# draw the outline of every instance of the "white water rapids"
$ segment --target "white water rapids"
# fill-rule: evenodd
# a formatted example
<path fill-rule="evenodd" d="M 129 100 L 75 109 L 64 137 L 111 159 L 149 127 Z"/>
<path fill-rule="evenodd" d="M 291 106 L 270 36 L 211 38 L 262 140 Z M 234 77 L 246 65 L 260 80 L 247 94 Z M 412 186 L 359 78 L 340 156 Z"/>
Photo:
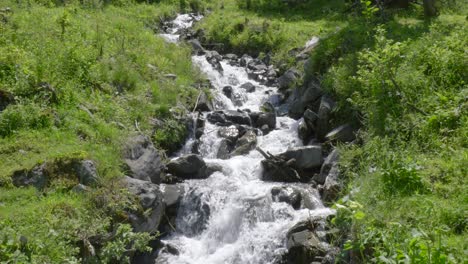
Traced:
<path fill-rule="evenodd" d="M 255 149 L 245 156 L 236 156 L 226 160 L 216 159 L 217 149 L 221 140 L 218 136 L 216 125 L 206 122 L 205 133 L 201 138 L 200 153 L 207 163 L 216 163 L 222 167 L 222 171 L 213 174 L 206 180 L 188 180 L 181 184 L 186 191 L 180 205 L 176 222 L 176 230 L 162 241 L 177 247 L 179 255 L 164 254 L 158 258 L 158 263 L 183 264 L 262 264 L 275 263 L 286 250 L 286 235 L 289 229 L 299 222 L 315 216 L 327 216 L 333 211 L 323 206 L 317 191 L 308 184 L 292 184 L 264 182 L 260 180 L 262 169 L 261 162 L 263 158 Z M 223 87 L 229 85 L 233 87 L 234 93 L 242 93 L 247 98 L 241 108 L 258 111 L 261 104 L 267 100 L 269 96 L 266 91 L 276 92 L 276 87 L 268 87 L 248 78 L 246 70 L 242 67 L 232 66 L 226 61 L 221 62 L 224 72 L 220 73 L 202 56 L 193 56 L 193 62 L 208 77 L 215 89 L 211 91 L 219 103 L 220 101 L 223 109 L 237 109 L 222 92 Z M 298 121 L 285 117 L 278 117 L 276 129 L 264 136 L 258 136 L 258 146 L 274 155 L 283 152 L 289 148 L 303 145 L 297 134 Z M 282 202 L 274 202 L 271 193 L 272 188 L 286 186 L 291 192 L 293 188 L 302 192 L 302 198 L 308 205 L 296 210 L 289 204 Z M 172 29 L 161 36 L 173 43 L 179 39 L 177 32 L 181 29 L 191 27 L 193 22 L 202 18 L 185 14 L 177 17 L 172 24 Z M 248 94 L 238 86 L 249 81 L 256 86 L 256 91 Z M 205 226 L 198 226 L 202 223 L 201 218 L 206 220 Z"/>

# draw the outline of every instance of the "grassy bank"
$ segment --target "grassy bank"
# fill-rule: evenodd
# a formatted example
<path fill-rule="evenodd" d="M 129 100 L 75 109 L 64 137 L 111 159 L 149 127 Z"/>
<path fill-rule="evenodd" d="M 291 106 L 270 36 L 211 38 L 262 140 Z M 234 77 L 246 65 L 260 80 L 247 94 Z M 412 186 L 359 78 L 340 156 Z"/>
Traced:
<path fill-rule="evenodd" d="M 277 65 L 302 67 L 291 55 L 291 50 L 302 47 L 311 36 L 320 36 L 321 44 L 311 52 L 311 60 L 303 73 L 321 79 L 324 89 L 336 99 L 338 104 L 334 118 L 334 123 L 355 122 L 362 124 L 357 145 L 340 145 L 342 159 L 341 168 L 348 187 L 342 193 L 346 196 L 335 205 L 339 213 L 334 223 L 350 234 L 345 243 L 344 259 L 352 259 L 357 263 L 462 263 L 466 258 L 468 195 L 467 185 L 468 165 L 468 106 L 467 45 L 468 41 L 466 17 L 468 8 L 464 2 L 438 1 L 439 16 L 431 19 L 425 18 L 422 6 L 414 3 L 407 9 L 392 9 L 376 10 L 372 4 L 352 6 L 342 1 L 305 1 L 301 4 L 289 6 L 280 1 L 260 1 L 224 1 L 216 6 L 212 14 L 201 23 L 208 43 L 221 43 L 226 50 L 239 53 L 252 52 L 263 56 L 269 53 Z"/>
<path fill-rule="evenodd" d="M 119 225 L 126 219 L 118 218 L 124 207 L 131 205 L 131 198 L 112 182 L 125 174 L 122 164 L 121 151 L 127 137 L 140 130 L 148 135 L 152 134 L 154 119 L 163 120 L 170 117 L 169 108 L 192 106 L 198 93 L 192 86 L 199 80 L 199 73 L 192 67 L 189 49 L 168 44 L 156 36 L 154 31 L 163 19 L 174 15 L 180 8 L 178 1 L 166 1 L 152 5 L 118 1 L 105 5 L 99 1 L 90 2 L 18 1 L 1 0 L 0 5 L 0 92 L 13 100 L 0 114 L 0 263 L 73 263 L 83 256 L 83 243 L 113 230 L 122 236 L 107 242 L 91 261 L 102 262 L 122 261 L 127 246 L 140 239 L 147 239 L 149 234 L 136 236 L 126 225 Z M 29 169 L 40 163 L 71 159 L 75 157 L 93 159 L 96 163 L 104 187 L 93 190 L 89 195 L 78 195 L 70 192 L 59 182 L 45 192 L 14 188 L 11 183 L 11 176 L 16 170 Z M 156 139 L 154 143 L 164 145 L 160 140 L 174 141 L 170 129 Z M 174 80 L 166 74 L 174 74 L 178 77 Z"/>

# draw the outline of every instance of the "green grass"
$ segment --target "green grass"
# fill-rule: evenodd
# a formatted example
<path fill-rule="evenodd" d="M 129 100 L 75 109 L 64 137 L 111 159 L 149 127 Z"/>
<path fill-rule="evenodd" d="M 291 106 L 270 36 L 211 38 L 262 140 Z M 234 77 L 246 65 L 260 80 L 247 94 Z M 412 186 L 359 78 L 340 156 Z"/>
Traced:
<path fill-rule="evenodd" d="M 153 118 L 173 123 L 169 109 L 176 107 L 178 112 L 183 112 L 185 107 L 191 110 L 198 93 L 193 85 L 201 79 L 199 72 L 192 65 L 189 47 L 177 47 L 154 35 L 161 21 L 176 14 L 180 8 L 179 1 L 166 1 L 152 5 L 136 3 L 132 1 L 116 1 L 106 6 L 101 1 L 69 2 L 38 1 L 34 2 L 0 0 L 0 9 L 10 7 L 12 11 L 0 11 L 0 90 L 12 94 L 16 101 L 0 113 L 0 263 L 77 263 L 86 255 L 77 248 L 87 239 L 93 240 L 114 231 L 122 236 L 108 242 L 96 242 L 97 248 L 96 256 L 85 260 L 91 263 L 124 263 L 126 247 L 139 241 L 137 248 L 144 249 L 149 234 L 135 235 L 126 225 L 124 207 L 135 206 L 113 181 L 124 175 L 121 154 L 126 138 L 140 131 L 150 136 L 153 134 Z M 85 196 L 69 192 L 65 182 L 58 181 L 42 192 L 31 189 L 13 188 L 10 178 L 15 171 L 32 168 L 38 164 L 70 159 L 76 157 L 95 160 L 103 185 Z M 175 140 L 171 129 L 165 129 L 154 142 L 163 146 Z M 179 134 L 183 134 L 184 126 L 173 126 Z M 176 80 L 165 78 L 165 74 L 177 74 Z M 191 1 L 186 9 L 197 3 Z M 105 207 L 99 204 L 106 200 Z"/>

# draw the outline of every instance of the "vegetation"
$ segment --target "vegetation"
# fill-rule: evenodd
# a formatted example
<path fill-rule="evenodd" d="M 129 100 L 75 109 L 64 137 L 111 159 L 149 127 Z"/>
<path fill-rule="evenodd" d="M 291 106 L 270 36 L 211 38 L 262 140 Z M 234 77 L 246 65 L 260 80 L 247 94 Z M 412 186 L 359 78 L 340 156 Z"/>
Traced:
<path fill-rule="evenodd" d="M 83 261 L 91 263 L 125 263 L 134 250 L 145 250 L 151 234 L 134 234 L 127 222 L 124 209 L 138 204 L 116 182 L 124 173 L 121 155 L 126 138 L 139 130 L 148 135 L 153 133 L 155 119 L 171 121 L 170 109 L 176 106 L 182 109 L 186 106 L 191 109 L 198 93 L 192 85 L 199 80 L 199 73 L 192 67 L 189 48 L 181 47 L 176 49 L 154 35 L 161 21 L 175 14 L 180 9 L 179 1 L 159 1 L 152 5 L 136 3 L 132 1 L 20 1 L 0 0 L 0 99 L 9 98 L 9 105 L 0 104 L 0 199 L 0 263 L 77 263 Z M 57 162 L 65 164 L 77 158 L 95 160 L 102 182 L 101 186 L 82 195 L 70 190 L 75 184 L 64 175 L 55 179 L 50 187 L 40 192 L 34 189 L 12 187 L 11 176 L 16 171 L 30 169 L 45 162 L 54 166 Z M 157 133 L 156 143 L 164 146 L 184 135 L 185 126 L 174 126 Z M 166 77 L 167 74 L 176 74 L 175 81 Z M 101 246 L 97 248 L 88 247 L 92 244 Z M 178 132 L 175 137 L 172 128 Z"/>
<path fill-rule="evenodd" d="M 326 91 L 338 102 L 334 123 L 355 122 L 361 126 L 357 144 L 339 145 L 341 156 L 341 171 L 348 184 L 342 199 L 334 205 L 338 212 L 332 223 L 343 230 L 343 237 L 337 237 L 337 245 L 344 241 L 342 261 L 352 259 L 357 263 L 462 263 L 467 257 L 467 248 L 468 102 L 466 2 L 443 0 L 418 3 L 406 1 L 405 8 L 383 5 L 383 1 L 299 0 L 282 1 L 250 0 L 157 0 L 140 3 L 129 0 L 97 1 L 22 1 L 0 0 L 0 99 L 8 97 L 9 105 L 0 104 L 0 261 L 8 263 L 57 263 L 66 262 L 115 263 L 126 262 L 132 251 L 143 250 L 154 234 L 134 234 L 126 223 L 124 208 L 135 205 L 133 198 L 115 180 L 122 176 L 121 150 L 126 138 L 139 130 L 150 136 L 159 147 L 171 152 L 186 137 L 185 125 L 173 116 L 195 101 L 198 92 L 193 87 L 199 77 L 190 60 L 190 51 L 182 46 L 176 49 L 153 35 L 160 21 L 181 11 L 210 9 L 212 13 L 196 26 L 204 31 L 204 43 L 231 52 L 258 55 L 285 70 L 291 67 L 302 69 L 306 78 L 318 78 Z M 95 160 L 104 185 L 84 194 L 71 192 L 69 183 L 60 181 L 44 191 L 12 187 L 11 176 L 15 171 L 29 169 L 44 162 L 71 160 L 77 157 Z M 310 58 L 305 65 L 294 57 L 314 35 L 320 37 L 320 44 L 310 52 Z M 88 245 L 98 237 L 102 239 L 95 253 Z M 166 123 L 163 129 L 154 129 L 154 123 Z M 173 81 L 166 74 L 174 74 L 178 77 Z"/>
<path fill-rule="evenodd" d="M 468 40 L 466 21 L 468 6 L 460 1 L 436 1 L 438 16 L 431 18 L 422 4 L 405 2 L 406 9 L 394 8 L 394 2 L 383 6 L 380 1 L 282 1 L 240 0 L 223 2 L 201 25 L 208 43 L 222 43 L 227 50 L 239 53 L 256 52 L 262 56 L 269 54 L 275 63 L 285 69 L 292 66 L 301 67 L 292 55 L 295 49 L 301 49 L 307 40 L 314 36 L 320 37 L 321 42 L 313 51 L 304 71 L 305 76 L 321 79 L 324 89 L 336 99 L 338 104 L 334 119 L 334 123 L 353 122 L 360 124 L 359 144 L 341 145 L 341 168 L 349 187 L 343 191 L 344 198 L 337 203 L 338 216 L 332 222 L 350 235 L 336 241 L 345 241 L 342 261 L 351 258 L 357 263 L 462 263 L 466 258 L 467 225 L 468 125 L 468 86 L 466 44 Z"/>

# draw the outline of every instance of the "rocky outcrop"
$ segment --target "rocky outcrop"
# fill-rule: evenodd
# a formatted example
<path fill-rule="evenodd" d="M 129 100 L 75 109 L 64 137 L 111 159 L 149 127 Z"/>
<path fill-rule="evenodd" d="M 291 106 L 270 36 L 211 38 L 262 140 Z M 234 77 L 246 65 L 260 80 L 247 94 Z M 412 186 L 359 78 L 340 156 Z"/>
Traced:
<path fill-rule="evenodd" d="M 163 195 L 159 189 L 159 186 L 147 181 L 144 181 L 128 177 L 125 177 L 124 182 L 131 194 L 135 195 L 138 199 L 140 207 L 140 210 L 129 210 L 129 219 L 133 227 L 136 232 L 141 232 L 156 233 L 164 215 L 165 208 Z"/>
<path fill-rule="evenodd" d="M 158 185 L 161 181 L 160 177 L 162 166 L 161 156 L 150 140 L 146 136 L 140 135 L 129 139 L 127 143 L 124 152 L 124 160 L 128 168 L 129 177 L 130 176 L 136 179 L 152 182 Z"/>
<path fill-rule="evenodd" d="M 12 182 L 14 186 L 21 187 L 32 186 L 40 190 L 41 190 L 48 186 L 54 179 L 65 178 L 76 182 L 77 185 L 92 186 L 98 185 L 100 181 L 99 178 L 95 163 L 91 160 L 67 159 L 57 160 L 53 162 L 46 162 L 36 166 L 30 170 L 22 170 L 14 172 L 12 176 Z"/>

